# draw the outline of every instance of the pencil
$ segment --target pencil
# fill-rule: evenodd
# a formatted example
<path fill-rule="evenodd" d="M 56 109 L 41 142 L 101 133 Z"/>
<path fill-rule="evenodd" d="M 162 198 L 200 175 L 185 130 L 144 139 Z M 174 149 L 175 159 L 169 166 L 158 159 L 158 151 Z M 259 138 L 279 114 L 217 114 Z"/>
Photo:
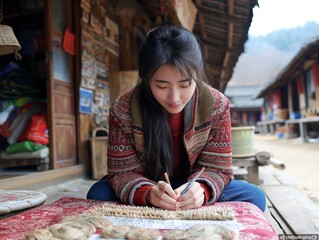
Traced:
<path fill-rule="evenodd" d="M 167 172 L 164 172 L 164 176 L 166 181 L 169 185 L 171 185 Z"/>
<path fill-rule="evenodd" d="M 189 189 L 192 185 L 199 177 L 203 172 L 205 169 L 205 167 L 202 167 L 201 169 L 195 176 L 187 185 L 183 191 L 182 191 L 180 196 L 183 196 Z"/>

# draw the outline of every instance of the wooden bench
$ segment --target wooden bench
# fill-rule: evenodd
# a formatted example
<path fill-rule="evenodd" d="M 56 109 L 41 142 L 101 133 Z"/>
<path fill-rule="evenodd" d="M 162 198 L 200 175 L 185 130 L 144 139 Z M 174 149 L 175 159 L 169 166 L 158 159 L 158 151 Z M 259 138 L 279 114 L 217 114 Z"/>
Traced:
<path fill-rule="evenodd" d="M 38 171 L 45 171 L 50 169 L 49 154 L 49 149 L 50 148 L 46 147 L 44 148 L 36 151 L 30 152 L 20 152 L 9 154 L 5 151 L 0 152 L 0 168 L 25 167 L 23 166 L 36 166 Z"/>
<path fill-rule="evenodd" d="M 255 153 L 255 155 L 247 157 L 233 157 L 234 175 L 240 178 L 244 177 L 247 181 L 256 185 L 260 185 L 259 174 L 259 166 L 263 166 L 272 165 L 277 168 L 282 170 L 286 168 L 283 162 L 273 157 L 269 152 L 264 151 L 260 151 Z"/>
<path fill-rule="evenodd" d="M 244 179 L 251 183 L 258 185 L 259 185 L 259 171 L 258 167 L 260 166 L 255 156 L 251 156 L 253 157 L 240 157 L 242 158 L 237 157 L 233 157 L 233 166 L 237 167 L 238 168 L 234 168 L 234 172 L 235 178 L 238 177 L 238 179 Z"/>
<path fill-rule="evenodd" d="M 274 135 L 279 127 L 284 125 L 285 124 L 285 120 L 281 119 L 276 119 L 278 120 L 269 120 L 261 121 L 257 122 L 257 124 L 260 134 L 266 134 L 270 133 L 270 134 Z"/>
<path fill-rule="evenodd" d="M 309 139 L 307 135 L 308 130 L 307 128 L 309 124 L 314 123 L 319 123 L 319 117 L 309 117 L 309 118 L 291 119 L 285 121 L 285 125 L 286 133 L 287 138 L 291 138 L 294 137 L 291 130 L 291 125 L 298 125 L 299 127 L 299 131 L 301 140 L 305 142 L 309 141 Z"/>
<path fill-rule="evenodd" d="M 38 171 L 45 171 L 50 169 L 49 159 L 48 155 L 47 157 L 41 158 L 34 158 L 10 159 L 0 159 L 0 168 L 18 167 L 23 166 L 36 166 Z"/>

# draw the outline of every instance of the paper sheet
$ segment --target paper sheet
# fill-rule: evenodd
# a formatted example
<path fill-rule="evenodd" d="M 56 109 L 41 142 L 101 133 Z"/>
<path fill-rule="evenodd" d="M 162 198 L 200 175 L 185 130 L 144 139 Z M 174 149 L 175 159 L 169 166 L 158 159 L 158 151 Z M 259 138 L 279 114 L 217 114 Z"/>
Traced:
<path fill-rule="evenodd" d="M 108 216 L 103 217 L 112 223 L 114 225 L 127 225 L 144 228 L 165 229 L 186 229 L 199 224 L 211 224 L 220 225 L 228 228 L 238 234 L 241 229 L 243 229 L 243 225 L 239 223 L 235 220 L 231 221 L 231 220 L 224 221 L 202 220 L 164 220 L 152 219 L 134 218 L 120 217 Z M 94 234 L 89 240 L 103 240 L 98 234 Z"/>
<path fill-rule="evenodd" d="M 137 227 L 147 228 L 162 229 L 186 229 L 199 224 L 214 224 L 223 226 L 228 228 L 236 232 L 239 232 L 242 228 L 243 230 L 243 226 L 235 220 L 231 221 L 230 220 L 226 221 L 201 220 L 161 220 L 153 219 L 133 218 L 121 217 L 107 216 L 106 219 L 110 221 L 115 225 L 129 225 Z"/>

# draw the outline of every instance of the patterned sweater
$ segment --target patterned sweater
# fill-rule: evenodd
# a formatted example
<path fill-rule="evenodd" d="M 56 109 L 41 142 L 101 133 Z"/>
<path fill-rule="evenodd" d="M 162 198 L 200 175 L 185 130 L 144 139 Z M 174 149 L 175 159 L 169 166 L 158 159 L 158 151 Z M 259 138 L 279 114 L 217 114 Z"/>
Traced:
<path fill-rule="evenodd" d="M 207 204 L 212 204 L 217 200 L 225 186 L 233 179 L 232 161 L 230 107 L 230 102 L 222 93 L 206 84 L 198 85 L 194 95 L 188 104 L 184 107 L 184 130 L 183 139 L 190 165 L 190 180 L 202 166 L 205 166 L 205 171 L 197 180 L 204 183 L 211 189 L 211 198 L 207 200 Z M 144 167 L 145 166 L 143 156 L 144 148 L 142 118 L 138 102 L 138 97 L 139 85 L 116 100 L 110 110 L 109 129 L 108 156 L 108 180 L 121 202 L 134 205 L 134 197 L 136 190 L 142 186 L 152 185 L 156 184 L 148 174 Z"/>

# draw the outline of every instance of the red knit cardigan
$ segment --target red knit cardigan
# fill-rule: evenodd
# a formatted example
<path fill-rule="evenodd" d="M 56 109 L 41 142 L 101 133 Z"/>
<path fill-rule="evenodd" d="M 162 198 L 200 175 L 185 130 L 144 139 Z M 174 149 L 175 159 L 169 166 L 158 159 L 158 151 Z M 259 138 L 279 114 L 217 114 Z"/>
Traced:
<path fill-rule="evenodd" d="M 230 102 L 222 93 L 206 84 L 197 84 L 197 88 L 190 102 L 185 106 L 184 113 L 184 142 L 190 165 L 191 176 L 190 174 L 189 181 L 203 165 L 206 171 L 198 178 L 198 181 L 203 183 L 211 189 L 211 198 L 207 200 L 207 204 L 212 204 L 217 200 L 225 186 L 228 184 L 233 177 L 232 162 L 230 107 Z M 142 121 L 138 100 L 139 85 L 132 90 L 118 98 L 110 109 L 108 149 L 108 180 L 121 202 L 134 205 L 134 196 L 137 189 L 143 186 L 156 184 L 146 172 L 143 156 L 144 148 Z M 144 205 L 148 205 L 145 200 Z"/>

